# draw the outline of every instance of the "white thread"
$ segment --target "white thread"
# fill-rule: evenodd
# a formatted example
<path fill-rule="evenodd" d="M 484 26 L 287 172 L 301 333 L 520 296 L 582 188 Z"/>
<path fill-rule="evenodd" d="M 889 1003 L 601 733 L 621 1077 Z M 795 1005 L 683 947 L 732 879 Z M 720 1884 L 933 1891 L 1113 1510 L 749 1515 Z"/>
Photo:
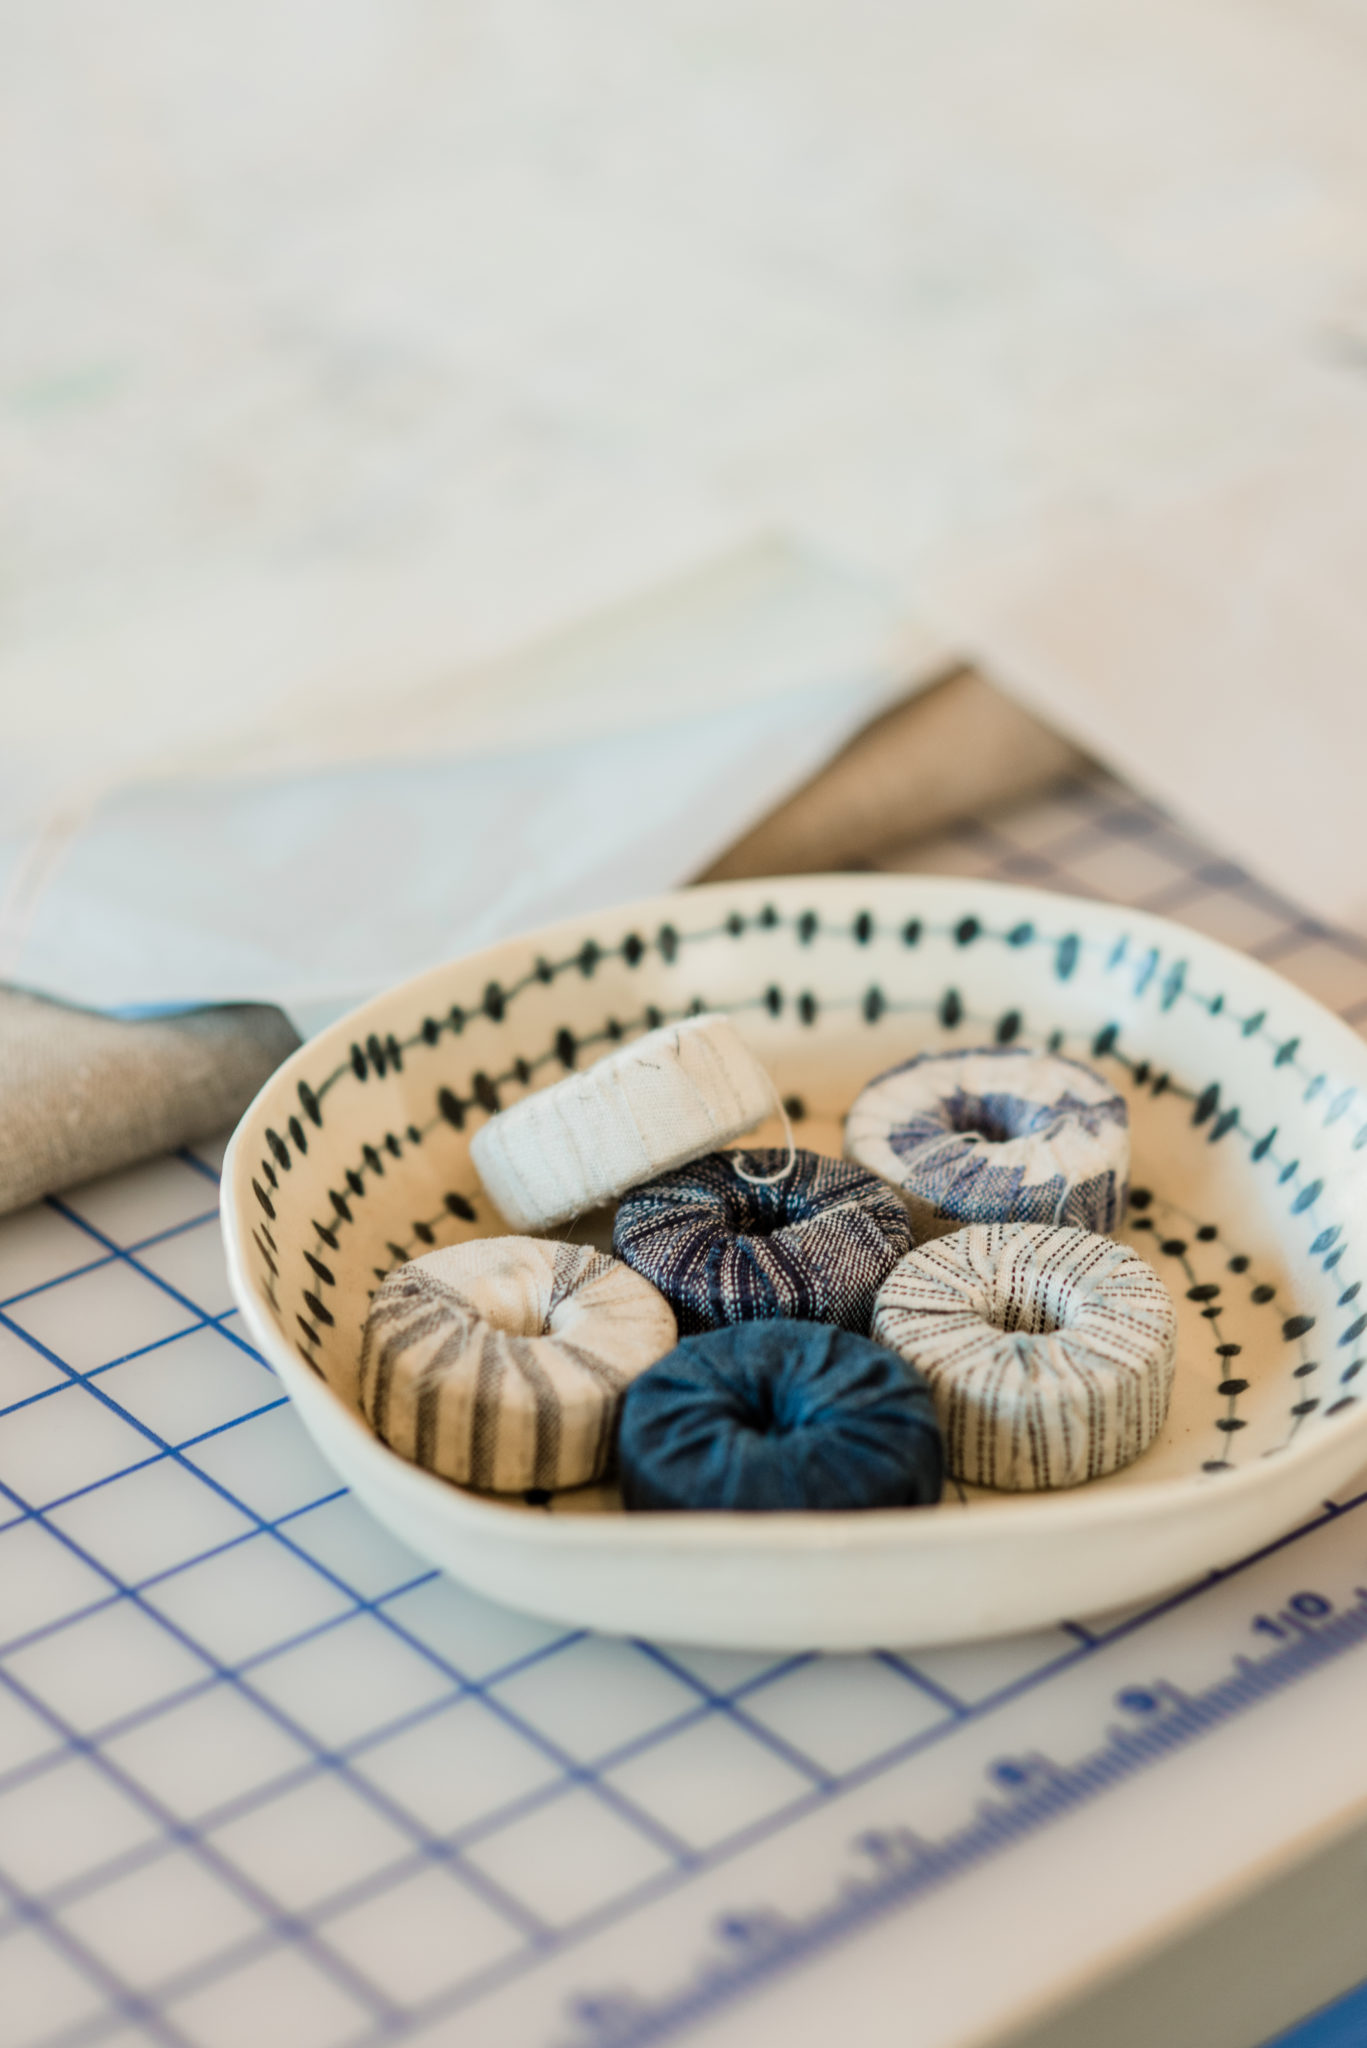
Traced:
<path fill-rule="evenodd" d="M 753 1175 L 745 1171 L 737 1161 L 733 1161 L 733 1170 L 738 1178 L 753 1186 L 776 1186 L 791 1173 L 796 1162 L 797 1151 L 792 1124 L 787 1108 L 775 1083 L 771 1079 L 772 1101 L 782 1123 L 786 1139 L 786 1160 L 781 1169 L 770 1175 Z"/>
<path fill-rule="evenodd" d="M 770 1115 L 776 1092 L 771 1078 L 725 1014 L 705 1013 L 659 1029 L 491 1118 L 473 1137 L 469 1154 L 489 1195 L 512 1228 L 523 1232 L 551 1228 L 617 1197 L 639 1183 L 731 1143 Z"/>

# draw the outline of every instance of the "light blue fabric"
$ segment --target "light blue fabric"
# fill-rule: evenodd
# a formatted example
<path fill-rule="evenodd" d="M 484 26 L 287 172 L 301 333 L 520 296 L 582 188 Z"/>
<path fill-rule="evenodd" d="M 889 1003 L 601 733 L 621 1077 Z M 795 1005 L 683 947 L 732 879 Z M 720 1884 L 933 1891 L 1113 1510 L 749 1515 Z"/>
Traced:
<path fill-rule="evenodd" d="M 135 784 L 114 790 L 95 807 L 36 896 L 8 970 L 11 980 L 71 1003 L 108 1010 L 248 1001 L 274 1001 L 306 1028 L 439 961 L 527 929 L 681 883 L 767 806 L 807 777 L 882 702 L 882 690 L 820 684 L 769 701 L 745 702 L 647 727 L 537 745 L 533 719 L 526 746 L 452 757 L 349 762 L 284 776 L 236 774 Z M 0 836 L 0 885 L 28 848 Z"/>

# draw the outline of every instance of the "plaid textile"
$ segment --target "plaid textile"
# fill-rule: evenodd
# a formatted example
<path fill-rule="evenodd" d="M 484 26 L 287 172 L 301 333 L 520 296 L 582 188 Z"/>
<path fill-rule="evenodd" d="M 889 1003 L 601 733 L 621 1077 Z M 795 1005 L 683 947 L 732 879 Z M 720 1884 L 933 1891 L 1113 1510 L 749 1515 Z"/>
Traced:
<path fill-rule="evenodd" d="M 902 1190 L 919 1242 L 974 1223 L 1039 1222 L 1107 1232 L 1117 1227 L 1124 1210 L 1129 1170 L 1128 1108 L 1110 1084 L 1076 1061 L 1012 1046 L 922 1054 L 872 1081 L 856 1100 L 846 1123 L 846 1153 Z"/>
<path fill-rule="evenodd" d="M 568 1488 L 602 1477 L 611 1462 L 622 1393 L 631 1379 L 674 1346 L 675 1320 L 659 1293 L 619 1261 L 585 1246 L 501 1236 L 443 1248 L 401 1267 L 382 1284 L 371 1306 L 359 1370 L 358 1403 L 380 1437 L 407 1458 L 458 1482 L 496 1491 Z"/>
<path fill-rule="evenodd" d="M 970 1483 L 1009 1490 L 1065 1487 L 1096 1478 L 1132 1462 L 1158 1434 L 1167 1414 L 1175 1367 L 1176 1316 L 1172 1301 L 1151 1267 L 1128 1248 L 1092 1233 L 1043 1225 L 999 1224 L 969 1228 L 921 1247 L 898 1265 L 881 1290 L 873 1316 L 873 1336 L 916 1366 L 929 1380 L 942 1426 L 950 1473 Z"/>
<path fill-rule="evenodd" d="M 878 1287 L 895 1263 L 911 1246 L 911 1230 L 901 1200 L 885 1183 L 856 1165 L 799 1149 L 785 1178 L 769 1186 L 747 1182 L 736 1169 L 762 1176 L 778 1172 L 788 1155 L 779 1149 L 715 1153 L 633 1190 L 619 1206 L 614 1232 L 616 1254 L 655 1284 L 674 1307 L 682 1336 L 735 1323 L 783 1317 L 842 1326 L 866 1335 Z"/>

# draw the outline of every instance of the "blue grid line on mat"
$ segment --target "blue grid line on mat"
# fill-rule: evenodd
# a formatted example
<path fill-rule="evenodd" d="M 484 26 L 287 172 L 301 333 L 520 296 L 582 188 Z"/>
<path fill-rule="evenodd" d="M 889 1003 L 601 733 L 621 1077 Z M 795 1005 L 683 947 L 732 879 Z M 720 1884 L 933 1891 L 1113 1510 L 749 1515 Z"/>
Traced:
<path fill-rule="evenodd" d="M 973 1719 L 1030 1690 L 1062 1666 L 1075 1662 L 1090 1649 L 1125 1635 L 1198 1598 L 1206 1588 L 1204 1584 L 1183 1591 L 1096 1637 L 1093 1643 L 1072 1648 L 1038 1670 L 1005 1685 L 972 1708 L 960 1708 L 961 1715 Z M 791 1824 L 832 1794 L 852 1789 L 902 1761 L 946 1729 L 909 1740 L 863 1766 L 830 1780 L 774 1818 L 779 1825 Z M 624 1916 L 660 1892 L 666 1881 L 656 1880 L 608 1911 L 587 1916 L 574 1932 L 585 1936 Z M 1211 1575 L 1210 1584 L 1232 1577 L 1302 1539 L 1311 1529 L 1300 1529 L 1226 1572 Z M 738 1688 L 742 1693 L 759 1689 L 783 1673 L 817 1661 L 809 1655 L 787 1659 Z M 772 1830 L 773 1823 L 742 1830 L 725 1844 L 724 1855 L 731 1855 Z M 1367 1495 L 1348 1502 L 1326 1504 L 1325 1514 L 1309 1527 L 1316 1528 L 1340 1514 L 1367 1504 Z M 467 1989 L 493 1988 L 509 1974 L 507 1968 L 483 1972 Z M 710 1867 L 722 1857 L 699 1857 L 698 1869 Z M 893 1659 L 907 1677 L 916 1676 L 902 1659 Z M 394 1874 L 385 1873 L 379 1885 L 367 1888 L 372 1895 Z M 329 1906 L 319 1917 L 322 1925 L 334 1908 Z M 382 2040 L 391 2029 L 387 2024 L 375 2038 Z"/>
<path fill-rule="evenodd" d="M 106 1250 L 86 1263 L 52 1278 L 40 1282 L 9 1297 L 0 1299 L 0 1309 L 7 1309 L 21 1302 L 107 1265 L 120 1254 L 113 1250 Z M 214 1206 L 160 1232 L 154 1233 L 127 1248 L 128 1255 L 146 1251 L 198 1228 L 208 1226 L 216 1219 L 218 1211 Z M 66 1215 L 81 1228 L 89 1230 L 91 1226 L 54 1197 L 48 1204 L 54 1213 Z M 177 1155 L 188 1161 L 191 1156 L 187 1151 Z"/>
<path fill-rule="evenodd" d="M 203 1196 L 216 1171 L 192 1151 L 125 1180 L 107 1186 L 91 1215 L 84 1191 L 44 1210 L 66 1245 L 56 1264 L 8 1284 L 7 1224 L 0 1231 L 0 1401 L 8 1359 L 52 1378 L 0 1406 L 0 1491 L 14 1513 L 0 1528 L 0 1977 L 32 1933 L 54 1972 L 17 2040 L 94 2044 L 131 2026 L 152 2041 L 197 2043 L 222 2037 L 222 1995 L 241 1999 L 263 1966 L 298 1965 L 318 2042 L 383 2041 L 521 1971 L 538 1955 L 606 1925 L 828 1802 L 1202 1590 L 1102 1630 L 1065 1627 L 1026 1647 L 1026 1668 L 968 1699 L 897 1651 L 841 1662 L 868 1719 L 852 1757 L 822 1761 L 819 1706 L 831 1659 L 711 1657 L 641 1645 L 612 1645 L 503 1614 L 446 1582 L 375 1529 L 322 1469 L 228 1308 L 147 1261 L 215 1227 Z M 1064 792 L 1054 830 L 1035 813 L 954 836 L 978 870 L 1110 895 L 1116 872 L 1090 886 L 1088 866 L 1119 846 L 1174 869 L 1137 903 L 1211 923 L 1263 920 L 1247 948 L 1291 971 L 1309 948 L 1315 973 L 1348 974 L 1340 1013 L 1367 1013 L 1367 950 L 1289 911 L 1237 869 L 1213 860 L 1127 793 L 1097 782 Z M 153 1396 L 118 1390 L 131 1371 L 175 1376 L 190 1340 L 209 1336 L 262 1375 L 261 1395 L 182 1432 L 156 1426 Z M 762 1791 L 726 1823 L 688 1835 L 648 1779 L 706 1730 L 735 1745 Z M 229 1933 L 143 1951 L 119 1926 L 118 1901 L 140 1885 L 172 1882 L 189 1856 L 240 1908 Z M 149 1303 L 184 1322 L 124 1347 L 112 1312 L 110 1353 L 78 1364 L 52 1336 L 51 1318 L 78 1282 L 91 1289 L 130 1280 L 139 1316 Z M 378 1930 L 387 1904 L 423 1913 L 469 1912 L 474 1931 L 446 1981 L 398 1982 Z M 226 1751 L 187 1760 L 180 1728 L 197 1714 L 228 1710 L 264 1759 L 228 1782 Z M 101 1834 L 84 1808 L 59 1868 L 62 1773 L 93 1772 L 110 1804 Z M 585 1851 L 568 1904 L 540 1852 L 570 1801 Z M 138 1556 L 123 1488 L 185 1535 L 166 1557 Z M 429 1745 L 459 1714 L 474 1782 L 431 1777 Z M 5 1544 L 26 1544 L 21 1626 L 11 1626 Z M 210 1567 L 226 1574 L 227 1591 L 171 1612 L 174 1597 Z M 47 1491 L 54 1436 L 75 1434 L 71 1480 Z M 322 1847 L 310 1868 L 291 1816 L 305 1799 Z M 175 1215 L 145 1229 L 144 1198 Z M 153 1499 L 149 1491 L 169 1471 L 182 1491 Z M 289 1599 L 309 1603 L 334 1609 L 291 1619 Z M 271 1621 L 275 1574 L 292 1590 Z M 611 1775 L 631 1768 L 638 1790 L 626 1794 Z M 264 1594 L 248 1567 L 267 1555 Z M 195 1386 L 219 1383 L 201 1361 Z"/>
<path fill-rule="evenodd" d="M 263 1413 L 269 1412 L 269 1408 L 258 1408 L 231 1422 L 190 1440 L 188 1444 L 174 1447 L 159 1437 L 137 1418 L 130 1415 L 126 1417 L 157 1446 L 157 1455 L 173 1458 L 179 1458 L 185 1449 L 199 1445 L 209 1438 L 220 1435 Z M 521 1731 L 529 1740 L 542 1742 L 569 1776 L 587 1783 L 593 1775 L 575 1764 L 573 1759 L 559 1752 L 534 1730 L 520 1724 Z M 465 1675 L 444 1661 L 427 1645 L 415 1639 L 411 1639 L 421 1654 L 430 1659 L 456 1685 L 467 1690 L 477 1690 Z M 20 1519 L 34 1519 L 47 1526 L 43 1513 L 22 1500 L 21 1496 L 0 1480 L 0 1492 L 12 1500 L 20 1512 Z M 356 1611 L 368 1611 L 395 1628 L 401 1636 L 405 1634 L 379 1604 L 356 1597 L 354 1603 Z M 659 1841 L 675 1853 L 683 1853 L 682 1845 L 668 1840 L 667 1833 L 646 1817 L 634 1816 Z M 297 1648 L 314 1636 L 322 1634 L 339 1625 L 337 1621 L 323 1622 L 314 1630 L 302 1632 L 291 1639 L 285 1648 Z M 204 1656 L 202 1648 L 191 1636 L 178 1630 L 162 1615 L 153 1610 L 156 1619 L 180 1638 L 188 1648 Z M 214 1487 L 235 1506 L 250 1515 L 251 1511 L 243 1501 L 206 1475 L 202 1475 L 206 1484 Z M 116 1591 L 131 1601 L 141 1603 L 142 1595 L 140 1588 L 120 1583 L 109 1574 Z M 288 1545 L 288 1534 L 282 1534 L 282 1524 L 276 1524 L 273 1528 L 263 1520 L 253 1516 L 260 1531 L 273 1534 Z M 102 1387 L 95 1387 L 88 1377 L 84 1383 L 114 1410 L 122 1415 L 128 1414 L 110 1398 Z M 249 1665 L 232 1672 L 224 1667 L 216 1667 L 217 1676 L 231 1682 L 241 1682 L 241 1671 Z M 328 1578 L 335 1578 L 305 1552 L 297 1552 L 313 1569 Z M 144 1468 L 139 1465 L 122 1468 L 110 1477 L 125 1477 L 130 1472 Z M 517 1723 L 517 1718 L 500 1701 L 496 1709 Z M 166 1288 L 183 1306 L 194 1306 L 175 1290 Z M 62 1361 L 42 1346 L 37 1346 L 38 1350 L 61 1366 Z M 64 1506 L 79 1493 L 61 1497 L 51 1505 Z M 182 1569 L 187 1569 L 203 1561 L 202 1556 L 188 1559 Z M 604 1793 L 620 1807 L 625 1805 L 616 1794 Z M 148 1275 L 157 1286 L 166 1287 L 166 1283 L 154 1275 Z M 61 1540 L 74 1550 L 78 1549 L 69 1537 L 61 1536 Z M 338 1589 L 350 1593 L 343 1580 L 335 1579 Z M 61 1213 L 63 1205 L 55 1202 L 51 1205 Z M 67 1621 L 53 1625 L 58 1629 L 68 1626 Z M 95 1559 L 86 1557 L 85 1561 L 99 1567 Z M 563 1644 L 574 1639 L 567 1634 L 561 1640 Z M 277 1646 L 269 1655 L 279 1654 L 281 1649 Z M 95 1491 L 95 1486 L 81 1491 Z M 319 1761 L 325 1760 L 319 1751 Z M 126 1361 L 118 1360 L 110 1363 L 121 1363 Z M 128 1356 L 140 1356 L 140 1352 Z M 284 1405 L 276 1403 L 269 1406 Z M 343 1615 L 342 1620 L 350 1618 Z"/>

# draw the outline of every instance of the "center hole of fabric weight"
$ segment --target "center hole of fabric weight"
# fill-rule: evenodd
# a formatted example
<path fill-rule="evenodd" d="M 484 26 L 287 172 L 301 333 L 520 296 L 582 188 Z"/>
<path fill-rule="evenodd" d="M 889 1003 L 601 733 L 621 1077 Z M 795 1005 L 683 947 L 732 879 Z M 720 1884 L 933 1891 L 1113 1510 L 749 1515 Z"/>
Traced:
<path fill-rule="evenodd" d="M 994 1303 L 986 1318 L 996 1327 L 1008 1334 L 1020 1334 L 1032 1336 L 1048 1336 L 1067 1326 L 1066 1321 L 1055 1313 L 1047 1301 L 1029 1299 L 1016 1303 Z"/>
<path fill-rule="evenodd" d="M 951 1128 L 959 1135 L 979 1138 L 988 1143 L 1003 1144 L 1021 1136 L 1031 1121 L 1035 1106 L 1008 1094 L 976 1095 L 958 1091 L 946 1099 L 944 1106 Z"/>

